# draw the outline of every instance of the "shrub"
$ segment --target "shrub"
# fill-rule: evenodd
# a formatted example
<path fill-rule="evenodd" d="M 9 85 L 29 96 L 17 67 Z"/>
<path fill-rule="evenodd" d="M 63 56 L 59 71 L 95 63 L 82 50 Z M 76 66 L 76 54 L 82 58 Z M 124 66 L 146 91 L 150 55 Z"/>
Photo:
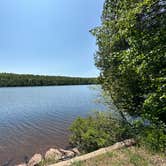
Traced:
<path fill-rule="evenodd" d="M 139 121 L 135 127 L 136 131 L 137 129 L 137 134 L 135 134 L 135 135 L 138 140 L 139 144 L 144 146 L 151 151 L 156 152 L 161 152 L 166 153 L 166 125 L 162 122 L 157 119 L 153 119 L 153 121 L 149 122 L 147 123 L 149 124 L 145 124 L 145 121 Z"/>
<path fill-rule="evenodd" d="M 81 150 L 85 152 L 90 152 L 98 149 L 99 148 L 111 145 L 115 143 L 116 142 L 121 141 L 130 137 L 131 137 L 131 130 L 128 124 L 125 123 L 125 122 L 112 117 L 113 116 L 109 113 L 96 112 L 96 113 L 86 118 L 82 118 L 80 117 L 76 119 L 73 123 L 70 128 L 70 130 L 72 133 L 70 139 L 70 143 L 74 146 L 76 146 Z"/>

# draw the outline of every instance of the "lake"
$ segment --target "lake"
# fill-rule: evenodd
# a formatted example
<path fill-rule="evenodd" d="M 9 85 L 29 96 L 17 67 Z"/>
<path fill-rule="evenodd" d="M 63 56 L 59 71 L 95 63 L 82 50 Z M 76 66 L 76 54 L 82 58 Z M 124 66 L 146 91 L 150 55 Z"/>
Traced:
<path fill-rule="evenodd" d="M 27 158 L 31 157 L 35 153 L 43 153 L 51 147 L 60 148 L 64 148 L 69 146 L 68 138 L 69 134 L 68 128 L 75 118 L 79 116 L 85 117 L 93 110 L 103 110 L 104 106 L 98 103 L 94 102 L 98 97 L 101 91 L 94 90 L 89 86 L 82 85 L 80 86 L 61 86 L 39 87 L 27 87 L 5 88 L 0 88 L 0 165 L 7 164 L 6 162 L 9 162 L 8 165 L 12 165 L 15 163 L 19 163 Z"/>

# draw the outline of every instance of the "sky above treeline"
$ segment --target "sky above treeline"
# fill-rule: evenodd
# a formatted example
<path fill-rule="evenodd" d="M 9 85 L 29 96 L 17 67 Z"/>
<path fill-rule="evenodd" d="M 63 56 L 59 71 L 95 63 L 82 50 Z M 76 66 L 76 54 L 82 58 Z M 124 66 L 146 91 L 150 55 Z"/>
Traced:
<path fill-rule="evenodd" d="M 37 74 L 52 75 L 82 76 L 85 77 L 98 76 L 99 73 L 94 64 L 94 53 L 97 48 L 95 44 L 95 38 L 88 32 L 93 28 L 100 25 L 100 21 L 104 0 L 0 0 L 0 72 L 25 73 Z"/>

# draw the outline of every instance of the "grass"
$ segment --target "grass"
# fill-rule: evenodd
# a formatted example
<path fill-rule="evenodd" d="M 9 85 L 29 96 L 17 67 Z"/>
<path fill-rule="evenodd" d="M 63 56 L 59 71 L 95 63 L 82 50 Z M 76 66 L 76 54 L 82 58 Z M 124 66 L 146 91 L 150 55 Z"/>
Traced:
<path fill-rule="evenodd" d="M 44 166 L 54 164 L 58 161 L 53 160 L 49 159 L 51 160 L 42 160 L 39 164 L 39 166 Z"/>
<path fill-rule="evenodd" d="M 82 162 L 80 161 L 76 162 L 75 162 L 71 165 L 74 166 L 82 166 Z"/>
<path fill-rule="evenodd" d="M 127 148 L 115 151 L 116 152 L 110 152 L 92 159 L 82 162 L 76 162 L 71 165 L 73 166 L 166 166 L 166 159 L 164 155 L 160 154 L 153 154 L 146 150 L 142 148 L 134 147 L 129 147 L 131 148 Z"/>

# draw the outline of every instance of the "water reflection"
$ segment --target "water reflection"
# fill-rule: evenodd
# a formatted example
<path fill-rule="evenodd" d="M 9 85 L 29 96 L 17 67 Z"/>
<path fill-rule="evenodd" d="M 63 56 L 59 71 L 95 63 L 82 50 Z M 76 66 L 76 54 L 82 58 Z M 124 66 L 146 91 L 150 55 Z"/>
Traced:
<path fill-rule="evenodd" d="M 74 119 L 79 116 L 85 116 L 91 111 L 97 109 L 103 109 L 103 106 L 94 102 L 94 101 L 100 93 L 98 91 L 94 90 L 88 86 L 53 86 L 51 87 L 38 87 L 16 88 L 0 88 L 0 165 L 4 164 L 9 165 L 18 161 L 23 161 L 36 152 L 41 153 L 45 151 L 50 147 L 64 147 L 68 146 L 68 137 L 69 133 L 68 128 Z"/>

